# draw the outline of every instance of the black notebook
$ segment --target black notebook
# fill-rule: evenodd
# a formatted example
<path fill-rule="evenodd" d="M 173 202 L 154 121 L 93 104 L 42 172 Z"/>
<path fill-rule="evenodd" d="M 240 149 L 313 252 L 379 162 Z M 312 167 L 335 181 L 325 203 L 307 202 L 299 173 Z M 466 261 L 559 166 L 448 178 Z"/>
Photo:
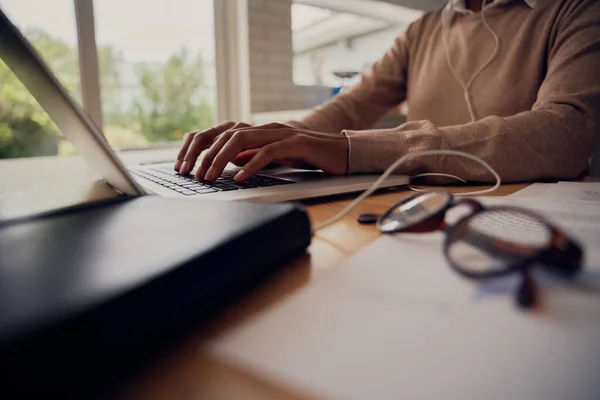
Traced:
<path fill-rule="evenodd" d="M 0 381 L 3 388 L 23 394 L 50 393 L 88 397 L 111 389 L 163 349 L 189 331 L 202 325 L 286 264 L 291 258 L 303 253 L 310 241 L 310 225 L 307 215 L 300 207 L 290 204 L 263 205 L 246 203 L 175 200 L 149 196 L 127 197 L 83 205 L 25 218 L 0 222 Z"/>

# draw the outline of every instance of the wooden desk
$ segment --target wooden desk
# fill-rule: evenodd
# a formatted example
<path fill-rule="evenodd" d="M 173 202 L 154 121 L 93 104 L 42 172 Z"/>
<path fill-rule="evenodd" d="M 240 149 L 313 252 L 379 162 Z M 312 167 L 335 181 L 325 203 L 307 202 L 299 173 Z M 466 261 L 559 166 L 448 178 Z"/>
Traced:
<path fill-rule="evenodd" d="M 178 346 L 176 350 L 159 360 L 145 373 L 122 392 L 121 399 L 225 399 L 229 400 L 244 399 L 309 399 L 294 391 L 260 379 L 251 373 L 225 364 L 208 355 L 202 348 L 206 339 L 212 337 L 252 316 L 266 307 L 279 301 L 338 265 L 371 242 L 379 236 L 373 226 L 361 226 L 355 220 L 357 215 L 364 212 L 381 213 L 410 192 L 404 190 L 375 195 L 367 199 L 344 219 L 320 232 L 315 236 L 306 254 L 293 262 L 278 275 L 228 311 L 206 330 L 197 334 Z M 45 158 L 10 160 L 0 160 L 0 218 L 12 217 L 85 201 L 115 195 L 103 182 L 95 182 L 100 176 L 77 157 L 49 157 Z M 314 225 L 324 221 L 337 213 L 350 202 L 353 197 L 307 202 L 306 208 Z M 122 158 L 128 164 L 160 159 L 173 159 L 176 149 L 155 152 L 149 151 L 126 154 Z M 508 195 L 528 185 L 503 185 L 494 195 Z M 467 192 L 475 188 L 463 187 L 452 192 Z"/>
<path fill-rule="evenodd" d="M 353 254 L 380 236 L 373 226 L 360 225 L 355 221 L 358 214 L 366 212 L 383 212 L 398 200 L 413 192 L 401 191 L 376 195 L 369 198 L 341 221 L 316 234 L 305 256 L 293 262 L 276 277 L 227 312 L 205 332 L 200 332 L 164 359 L 156 363 L 155 367 L 133 384 L 123 395 L 124 399 L 242 399 L 259 399 L 263 400 L 280 399 L 309 399 L 300 393 L 254 376 L 251 371 L 244 371 L 219 361 L 202 349 L 205 338 L 218 336 L 220 332 L 238 324 L 268 306 L 275 303 L 316 279 L 324 272 L 336 267 Z M 341 199 L 307 203 L 306 207 L 313 225 L 324 221 L 337 213 L 351 201 L 352 197 Z M 513 185 L 504 185 L 492 195 L 501 196 L 511 194 L 529 185 L 523 184 Z M 463 187 L 452 192 L 467 192 L 475 189 Z"/>

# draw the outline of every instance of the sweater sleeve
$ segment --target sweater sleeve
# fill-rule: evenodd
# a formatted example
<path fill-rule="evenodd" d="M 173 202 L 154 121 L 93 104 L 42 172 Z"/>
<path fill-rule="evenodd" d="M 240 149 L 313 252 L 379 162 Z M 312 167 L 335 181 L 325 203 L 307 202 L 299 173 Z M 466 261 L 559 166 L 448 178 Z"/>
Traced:
<path fill-rule="evenodd" d="M 391 109 L 404 101 L 406 97 L 406 83 L 408 59 L 408 39 L 412 27 L 408 27 L 404 34 L 397 38 L 392 46 L 380 60 L 375 63 L 369 72 L 363 75 L 359 83 L 346 92 L 343 92 L 314 110 L 306 117 L 299 121 L 290 121 L 291 125 L 297 126 L 316 131 L 331 133 L 342 133 L 343 129 L 360 130 L 369 129 Z"/>
<path fill-rule="evenodd" d="M 412 152 L 436 149 L 452 149 L 469 153 L 483 159 L 493 166 L 505 181 L 528 181 L 544 179 L 567 179 L 576 177 L 587 168 L 589 158 L 597 147 L 600 129 L 600 32 L 600 2 L 592 0 L 581 0 L 570 4 L 570 9 L 557 20 L 555 41 L 549 49 L 547 74 L 539 90 L 537 100 L 531 110 L 507 117 L 490 116 L 474 122 L 456 126 L 439 127 L 428 121 L 412 121 L 397 128 L 386 130 L 348 130 L 344 132 L 349 138 L 349 172 L 381 172 L 403 155 Z M 424 171 L 450 173 L 472 181 L 486 182 L 492 179 L 488 172 L 478 164 L 460 157 L 444 156 L 432 156 L 414 159 L 399 168 L 399 172 L 411 174 Z"/>

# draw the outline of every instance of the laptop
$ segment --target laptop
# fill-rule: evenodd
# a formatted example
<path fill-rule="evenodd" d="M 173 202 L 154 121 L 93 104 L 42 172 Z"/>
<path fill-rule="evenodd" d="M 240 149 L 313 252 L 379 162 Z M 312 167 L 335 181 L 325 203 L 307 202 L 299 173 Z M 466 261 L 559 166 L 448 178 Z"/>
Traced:
<path fill-rule="evenodd" d="M 255 202 L 280 202 L 362 191 L 367 189 L 380 175 L 362 174 L 342 176 L 331 176 L 319 171 L 300 170 L 286 167 L 276 167 L 264 170 L 256 176 L 242 183 L 235 183 L 233 177 L 238 168 L 230 163 L 221 177 L 213 182 L 195 180 L 194 175 L 184 176 L 175 173 L 172 163 L 160 163 L 126 168 L 105 139 L 103 134 L 93 121 L 72 98 L 34 48 L 0 9 L 0 57 L 17 76 L 45 110 L 61 131 L 73 144 L 79 152 L 94 169 L 100 172 L 109 185 L 121 193 L 129 195 L 154 194 L 164 197 L 221 200 L 243 200 Z M 402 175 L 392 175 L 381 184 L 381 188 L 405 185 L 409 182 L 409 177 Z"/>

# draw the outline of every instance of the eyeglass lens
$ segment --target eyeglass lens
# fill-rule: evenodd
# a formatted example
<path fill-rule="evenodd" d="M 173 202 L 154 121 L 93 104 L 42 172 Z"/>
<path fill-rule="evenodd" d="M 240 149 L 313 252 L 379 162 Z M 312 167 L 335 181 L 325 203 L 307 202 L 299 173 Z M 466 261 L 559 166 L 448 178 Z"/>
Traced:
<path fill-rule="evenodd" d="M 454 229 L 448 241 L 448 257 L 453 264 L 468 273 L 480 276 L 495 274 L 519 266 L 536 255 L 550 244 L 552 232 L 548 226 L 534 217 L 517 210 L 505 209 L 493 209 L 481 212 L 468 219 Z"/>
<path fill-rule="evenodd" d="M 410 198 L 405 201 L 400 203 L 391 210 L 383 217 L 379 227 L 382 232 L 391 232 L 401 230 L 417 224 L 425 220 L 443 209 L 450 201 L 450 195 L 444 192 L 435 192 L 427 192 Z"/>

